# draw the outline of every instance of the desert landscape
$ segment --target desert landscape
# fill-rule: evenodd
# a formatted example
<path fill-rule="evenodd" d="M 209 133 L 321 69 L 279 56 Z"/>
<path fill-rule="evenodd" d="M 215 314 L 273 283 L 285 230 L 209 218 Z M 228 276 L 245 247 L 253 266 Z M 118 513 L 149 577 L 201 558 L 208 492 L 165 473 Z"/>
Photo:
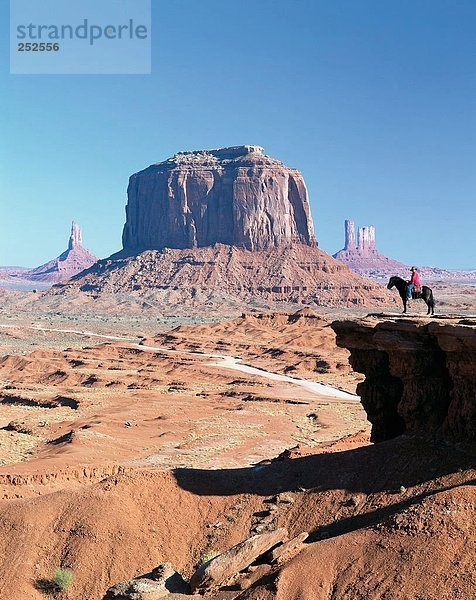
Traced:
<path fill-rule="evenodd" d="M 474 597 L 474 537 L 476 408 L 475 403 L 476 307 L 473 281 L 441 281 L 433 285 L 437 304 L 434 317 L 427 317 L 425 303 L 415 299 L 404 317 L 397 292 L 355 272 L 320 249 L 313 228 L 305 183 L 299 172 L 266 155 L 258 145 L 179 153 L 130 177 L 122 250 L 90 265 L 93 255 L 82 247 L 81 231 L 74 223 L 67 251 L 40 269 L 31 270 L 31 282 L 49 281 L 48 289 L 1 289 L 0 294 L 0 597 L 7 599 L 150 600 L 188 598 L 254 600 L 386 599 L 445 600 Z M 24 271 L 5 270 L 9 282 L 26 278 Z"/>
<path fill-rule="evenodd" d="M 355 395 L 365 376 L 349 364 L 349 351 L 336 344 L 332 310 L 322 313 L 306 308 L 293 312 L 252 313 L 207 324 L 183 324 L 172 327 L 139 319 L 128 327 L 112 315 L 95 324 L 78 316 L 47 313 L 39 320 L 4 312 L 2 326 L 1 496 L 2 598 L 103 598 L 193 597 L 187 583 L 200 563 L 248 539 L 266 543 L 260 536 L 278 531 L 268 548 L 256 546 L 247 566 L 204 584 L 194 595 L 207 598 L 326 598 L 332 589 L 335 597 L 350 598 L 468 598 L 474 588 L 471 565 L 474 557 L 474 403 L 469 382 L 474 381 L 474 318 L 453 319 L 401 318 L 390 312 L 366 319 L 349 309 L 335 309 L 338 323 L 395 323 L 397 327 L 437 325 L 470 332 L 468 366 L 458 384 L 467 403 L 457 411 L 464 429 L 435 436 L 445 418 L 431 407 L 406 425 L 407 433 L 373 444 L 366 410 L 375 427 L 374 412 Z M 106 592 L 113 585 L 150 572 L 161 563 L 172 563 L 166 578 L 151 574 L 145 583 L 154 585 L 154 597 L 137 582 Z M 74 580 L 65 592 L 54 588 L 52 581 L 57 568 L 72 570 Z M 271 558 L 272 547 L 288 539 L 295 540 L 282 555 Z M 415 337 L 413 355 L 423 342 Z M 178 583 L 175 569 L 184 577 Z"/>

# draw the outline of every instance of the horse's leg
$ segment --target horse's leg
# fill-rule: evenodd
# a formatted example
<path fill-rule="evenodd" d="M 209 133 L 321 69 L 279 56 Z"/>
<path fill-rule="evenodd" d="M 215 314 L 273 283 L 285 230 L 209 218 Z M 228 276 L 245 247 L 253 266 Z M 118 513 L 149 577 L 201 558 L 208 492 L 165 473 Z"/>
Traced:
<path fill-rule="evenodd" d="M 405 294 L 404 296 L 402 296 L 403 307 L 404 307 L 403 313 L 405 314 L 407 311 L 407 298 Z"/>
<path fill-rule="evenodd" d="M 434 315 L 434 306 L 435 304 L 432 290 L 430 288 L 429 291 L 426 297 L 425 298 L 425 303 L 426 301 L 428 307 L 428 311 L 427 314 L 430 315 Z"/>

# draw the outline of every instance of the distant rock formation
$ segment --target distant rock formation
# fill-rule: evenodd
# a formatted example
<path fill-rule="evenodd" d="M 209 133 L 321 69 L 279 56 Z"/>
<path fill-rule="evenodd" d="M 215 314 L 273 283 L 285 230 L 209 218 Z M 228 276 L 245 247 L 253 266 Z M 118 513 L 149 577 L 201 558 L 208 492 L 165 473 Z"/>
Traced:
<path fill-rule="evenodd" d="M 38 267 L 31 269 L 17 268 L 19 267 L 1 269 L 9 279 L 21 279 L 35 281 L 44 281 L 54 283 L 67 281 L 68 279 L 93 265 L 99 259 L 95 255 L 85 248 L 82 244 L 82 233 L 80 227 L 73 221 L 67 249 L 58 257 Z"/>
<path fill-rule="evenodd" d="M 72 250 L 79 247 L 82 247 L 82 233 L 80 227 L 74 222 L 72 222 L 72 226 L 71 233 L 68 243 L 68 250 Z"/>
<path fill-rule="evenodd" d="M 361 397 L 363 406 L 372 425 L 372 440 L 376 442 L 388 440 L 406 432 L 443 437 L 452 441 L 468 442 L 476 440 L 476 405 L 474 401 L 476 382 L 475 358 L 476 354 L 476 321 L 469 319 L 455 319 L 442 322 L 386 317 L 382 320 L 375 316 L 370 315 L 361 321 L 337 321 L 331 324 L 337 335 L 337 345 L 350 351 L 350 364 L 355 371 L 365 374 L 366 380 L 357 386 L 357 392 Z"/>
<path fill-rule="evenodd" d="M 300 172 L 265 154 L 262 147 L 248 145 L 220 149 L 178 153 L 173 157 L 137 173 L 130 178 L 123 239 L 123 250 L 99 262 L 64 286 L 50 292 L 56 294 L 81 291 L 93 294 L 128 292 L 147 295 L 152 292 L 164 302 L 186 305 L 239 305 L 273 301 L 331 306 L 346 305 L 388 305 L 394 302 L 392 295 L 384 288 L 355 274 L 317 247 L 305 183 Z"/>
<path fill-rule="evenodd" d="M 72 223 L 71 234 L 68 243 L 68 248 L 58 257 L 36 268 L 29 270 L 21 276 L 27 279 L 54 282 L 62 282 L 90 267 L 99 259 L 92 253 L 82 245 L 82 233 L 80 227 L 74 222 Z"/>
<path fill-rule="evenodd" d="M 166 247 L 181 249 L 211 246 L 217 243 L 232 245 L 252 250 L 259 250 L 298 243 L 316 246 L 306 186 L 299 171 L 286 166 L 281 162 L 264 154 L 264 149 L 258 146 L 246 145 L 219 149 L 181 152 L 167 160 L 153 165 L 131 176 L 128 188 L 127 218 L 123 233 L 123 248 L 126 253 L 133 254 L 152 249 L 161 250 Z"/>
<path fill-rule="evenodd" d="M 384 279 L 396 274 L 409 280 L 410 266 L 379 253 L 376 246 L 374 226 L 358 227 L 357 245 L 355 239 L 355 226 L 353 220 L 345 220 L 345 247 L 332 256 L 345 264 L 354 272 L 364 276 L 376 279 Z M 476 280 L 476 271 L 452 271 L 435 267 L 424 267 L 419 267 L 420 274 L 428 281 Z"/>
<path fill-rule="evenodd" d="M 345 244 L 343 249 L 333 255 L 334 258 L 346 264 L 355 272 L 368 276 L 384 277 L 399 273 L 409 269 L 406 265 L 382 255 L 378 251 L 376 247 L 375 234 L 375 226 L 358 227 L 357 245 L 355 237 L 355 226 L 353 220 L 345 220 Z"/>
<path fill-rule="evenodd" d="M 356 247 L 355 236 L 355 227 L 354 222 L 350 220 L 345 220 L 345 246 L 342 252 L 346 252 L 348 256 L 361 256 L 370 257 L 376 254 L 377 252 L 375 244 L 375 226 L 360 227 L 358 230 L 358 244 Z"/>

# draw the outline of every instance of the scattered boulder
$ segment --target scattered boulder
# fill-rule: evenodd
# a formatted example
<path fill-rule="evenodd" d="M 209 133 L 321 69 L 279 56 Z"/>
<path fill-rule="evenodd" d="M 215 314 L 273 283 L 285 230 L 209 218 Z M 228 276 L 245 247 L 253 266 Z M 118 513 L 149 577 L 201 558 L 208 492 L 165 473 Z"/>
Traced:
<path fill-rule="evenodd" d="M 153 569 L 150 573 L 117 584 L 108 589 L 103 600 L 158 600 L 167 597 L 168 599 L 184 597 L 190 598 L 190 588 L 179 573 L 175 571 L 170 563 L 164 563 Z"/>
<path fill-rule="evenodd" d="M 293 538 L 272 550 L 267 557 L 272 564 L 279 564 L 297 555 L 304 547 L 304 541 L 308 538 L 309 534 L 308 532 L 303 532 Z"/>
<path fill-rule="evenodd" d="M 288 531 L 282 527 L 273 531 L 255 535 L 238 544 L 221 554 L 200 566 L 193 575 L 190 581 L 191 591 L 207 589 L 216 586 L 245 569 L 260 556 L 265 553 L 276 545 L 287 540 L 288 536 Z"/>
<path fill-rule="evenodd" d="M 272 569 L 271 565 L 264 563 L 265 564 L 256 565 L 256 567 L 250 567 L 243 577 L 238 583 L 238 587 L 242 590 L 245 590 L 252 586 L 255 583 L 270 573 Z"/>

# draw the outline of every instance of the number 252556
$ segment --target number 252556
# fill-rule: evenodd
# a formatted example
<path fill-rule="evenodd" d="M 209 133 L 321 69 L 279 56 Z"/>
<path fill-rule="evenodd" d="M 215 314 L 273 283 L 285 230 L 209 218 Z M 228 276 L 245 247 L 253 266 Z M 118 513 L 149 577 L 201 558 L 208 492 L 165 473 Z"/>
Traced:
<path fill-rule="evenodd" d="M 60 47 L 58 43 L 18 43 L 17 51 L 31 51 L 35 52 L 54 51 L 58 51 Z"/>

